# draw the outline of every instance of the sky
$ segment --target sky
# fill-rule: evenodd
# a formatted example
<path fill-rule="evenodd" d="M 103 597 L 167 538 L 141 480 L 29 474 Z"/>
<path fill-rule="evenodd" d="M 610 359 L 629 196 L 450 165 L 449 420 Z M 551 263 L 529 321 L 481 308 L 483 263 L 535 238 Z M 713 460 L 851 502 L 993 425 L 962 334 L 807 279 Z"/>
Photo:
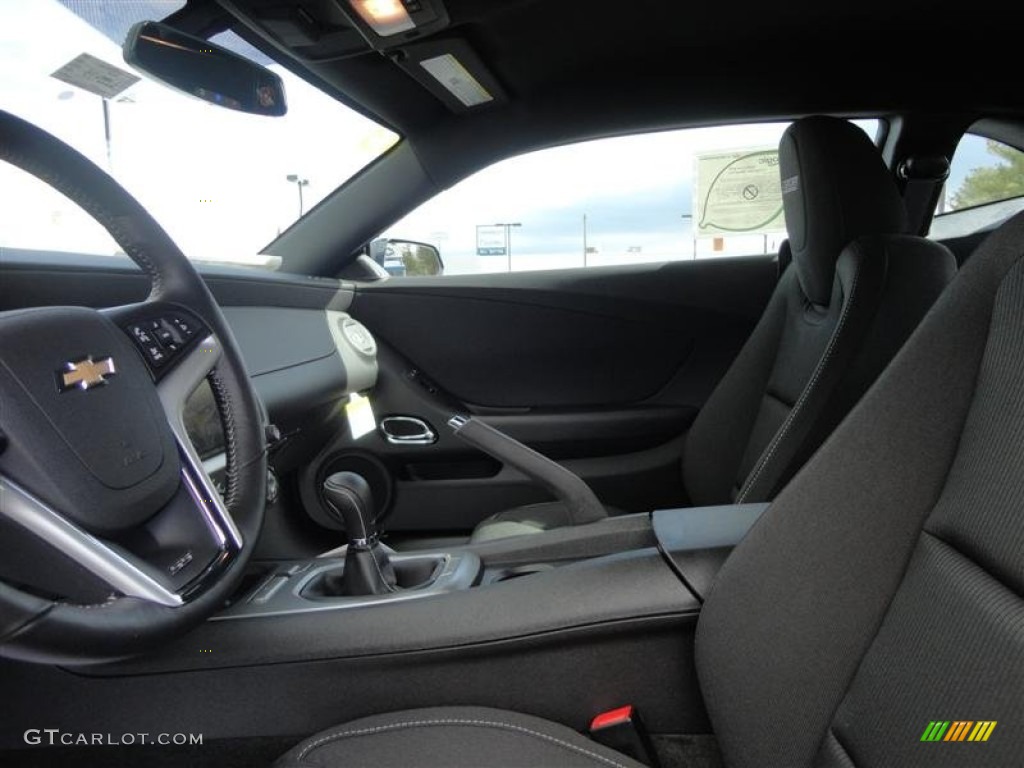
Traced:
<path fill-rule="evenodd" d="M 510 230 L 512 270 L 584 267 L 583 216 L 587 216 L 587 266 L 615 265 L 776 252 L 785 233 L 724 237 L 719 251 L 711 237 L 694 239 L 691 216 L 698 215 L 692 200 L 697 155 L 722 151 L 776 148 L 787 122 L 680 130 L 639 136 L 612 138 L 545 150 L 505 160 L 474 175 L 442 193 L 388 229 L 386 236 L 436 243 L 440 247 L 447 274 L 508 271 L 509 255 L 477 256 L 476 225 L 515 221 L 522 225 Z M 972 169 L 994 163 L 981 137 L 964 137 L 953 158 L 946 194 L 952 195 Z M 855 122 L 873 139 L 877 130 L 877 120 Z"/>
<path fill-rule="evenodd" d="M 126 71 L 119 45 L 65 7 L 86 9 L 95 24 L 128 26 L 130 12 L 166 16 L 181 0 L 63 0 L 0 0 L 0 105 L 59 136 L 109 171 L 144 204 L 192 259 L 267 264 L 257 253 L 299 215 L 298 187 L 285 179 L 290 173 L 309 181 L 303 192 L 306 211 L 392 144 L 398 137 L 274 64 L 272 68 L 285 80 L 289 109 L 287 117 L 269 118 L 232 112 L 178 93 L 145 78 L 108 102 L 112 143 L 108 159 L 101 98 L 51 76 L 54 71 L 84 52 Z M 449 274 L 632 263 L 775 251 L 784 233 L 727 237 L 717 246 L 711 238 L 694 239 L 692 226 L 694 173 L 697 155 L 716 151 L 774 149 L 786 125 L 778 123 L 685 130 L 601 140 L 536 152 L 503 161 L 459 183 L 387 229 L 385 236 L 431 242 L 440 247 Z M 9 166 L 0 163 L 0 246 L 106 254 L 117 252 L 116 244 L 92 219 L 42 183 Z M 514 221 L 522 226 L 510 229 L 511 255 L 477 256 L 477 226 Z M 955 162 L 948 189 L 955 189 L 970 168 L 987 162 L 983 141 L 967 142 Z M 873 136 L 874 120 L 861 124 Z"/>
<path fill-rule="evenodd" d="M 786 122 L 680 130 L 599 140 L 543 150 L 502 161 L 472 176 L 433 199 L 388 229 L 386 236 L 438 243 L 448 274 L 508 271 L 508 256 L 477 256 L 475 226 L 514 221 L 523 225 L 510 231 L 513 270 L 569 268 L 584 266 L 583 222 L 586 215 L 587 266 L 594 266 L 678 260 L 706 257 L 775 252 L 785 233 L 725 237 L 718 252 L 712 238 L 693 239 L 693 178 L 698 154 L 777 148 Z M 871 132 L 875 131 L 873 120 L 863 124 Z"/>
<path fill-rule="evenodd" d="M 126 71 L 119 46 L 54 0 L 1 0 L 0 5 L 0 104 L 7 110 L 59 136 L 116 177 L 151 212 L 191 258 L 230 261 L 251 259 L 299 214 L 298 188 L 286 178 L 291 173 L 310 180 L 304 191 L 306 211 L 387 148 L 398 137 L 277 66 L 272 67 L 285 80 L 289 112 L 281 118 L 254 116 L 212 106 L 144 78 L 110 101 L 111 157 L 107 158 L 101 97 L 51 77 L 54 71 L 84 52 Z M 0 245 L 109 254 L 117 248 L 94 222 L 47 187 L 8 165 L 0 164 Z"/>

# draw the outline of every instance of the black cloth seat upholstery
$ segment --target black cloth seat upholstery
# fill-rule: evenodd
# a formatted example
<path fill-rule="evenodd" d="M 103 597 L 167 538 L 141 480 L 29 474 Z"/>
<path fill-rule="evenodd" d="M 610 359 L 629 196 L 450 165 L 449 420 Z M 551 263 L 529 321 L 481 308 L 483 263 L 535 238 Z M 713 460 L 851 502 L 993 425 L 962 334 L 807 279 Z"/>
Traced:
<path fill-rule="evenodd" d="M 567 768 L 642 768 L 640 763 L 594 742 L 567 727 L 528 715 L 482 707 L 442 707 L 364 718 L 325 732 L 295 747 L 278 762 L 276 768 L 298 768 L 302 766 L 365 766 L 369 768 L 451 768 L 514 768 L 556 766 Z"/>
<path fill-rule="evenodd" d="M 873 387 L 753 527 L 722 568 L 702 610 L 697 629 L 696 665 L 708 713 L 728 768 L 882 768 L 1020 767 L 1024 753 L 1024 419 L 1024 214 L 1019 214 L 986 241 Z M 326 754 L 322 766 L 396 765 L 375 760 L 379 749 L 409 765 L 576 765 L 577 754 L 519 753 L 525 744 L 428 737 L 429 730 L 405 730 L 400 747 L 393 729 L 364 734 L 360 752 Z M 927 743 L 920 739 L 932 720 L 998 723 L 987 742 Z M 371 722 L 384 726 L 435 717 L 435 709 L 381 716 Z M 467 713 L 466 717 L 521 723 L 517 715 Z M 314 740 L 292 752 L 285 765 L 303 765 L 293 759 Z M 557 732 L 537 725 L 536 731 L 561 739 Z M 348 727 L 365 731 L 366 720 Z"/>
<path fill-rule="evenodd" d="M 823 442 L 894 356 L 956 273 L 956 260 L 945 247 L 927 239 L 906 235 L 907 216 L 894 180 L 867 134 L 847 121 L 826 117 L 810 117 L 793 123 L 780 141 L 780 168 L 792 264 L 783 274 L 757 326 L 687 432 L 681 465 L 687 505 L 702 506 L 770 501 Z M 472 542 L 563 526 L 566 512 L 558 503 L 505 511 L 478 524 Z"/>

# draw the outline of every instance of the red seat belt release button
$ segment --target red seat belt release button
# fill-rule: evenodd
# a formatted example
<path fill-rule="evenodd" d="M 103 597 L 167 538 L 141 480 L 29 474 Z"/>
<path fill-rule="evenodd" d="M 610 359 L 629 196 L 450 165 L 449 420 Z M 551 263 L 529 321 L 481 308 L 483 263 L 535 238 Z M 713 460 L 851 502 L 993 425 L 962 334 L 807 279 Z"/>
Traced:
<path fill-rule="evenodd" d="M 633 705 L 627 705 L 622 707 L 604 712 L 596 716 L 592 721 L 590 728 L 591 732 L 626 723 L 631 723 L 633 716 Z"/>
<path fill-rule="evenodd" d="M 631 757 L 653 768 L 658 768 L 657 757 L 638 712 L 631 704 L 604 712 L 594 717 L 590 725 L 589 734 L 594 741 Z"/>

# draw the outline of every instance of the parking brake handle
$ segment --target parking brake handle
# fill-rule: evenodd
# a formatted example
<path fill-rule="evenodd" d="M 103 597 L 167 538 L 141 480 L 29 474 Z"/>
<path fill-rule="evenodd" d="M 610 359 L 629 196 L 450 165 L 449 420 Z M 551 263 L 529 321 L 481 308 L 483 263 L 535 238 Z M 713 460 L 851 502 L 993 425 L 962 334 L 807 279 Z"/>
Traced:
<path fill-rule="evenodd" d="M 607 515 L 603 506 L 591 489 L 582 479 L 564 467 L 496 429 L 471 416 L 456 414 L 447 422 L 457 437 L 501 462 L 515 468 L 546 489 L 566 505 L 572 525 L 584 524 L 604 519 Z"/>

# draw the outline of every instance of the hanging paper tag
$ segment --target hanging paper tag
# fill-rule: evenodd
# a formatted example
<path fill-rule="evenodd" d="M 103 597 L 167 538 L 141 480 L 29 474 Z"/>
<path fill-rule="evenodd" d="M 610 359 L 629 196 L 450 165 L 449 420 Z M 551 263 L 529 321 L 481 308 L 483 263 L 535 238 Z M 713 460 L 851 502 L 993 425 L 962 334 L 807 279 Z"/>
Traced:
<path fill-rule="evenodd" d="M 352 438 L 357 439 L 375 430 L 376 423 L 371 404 L 370 399 L 355 393 L 349 395 L 349 402 L 344 406 Z"/>

